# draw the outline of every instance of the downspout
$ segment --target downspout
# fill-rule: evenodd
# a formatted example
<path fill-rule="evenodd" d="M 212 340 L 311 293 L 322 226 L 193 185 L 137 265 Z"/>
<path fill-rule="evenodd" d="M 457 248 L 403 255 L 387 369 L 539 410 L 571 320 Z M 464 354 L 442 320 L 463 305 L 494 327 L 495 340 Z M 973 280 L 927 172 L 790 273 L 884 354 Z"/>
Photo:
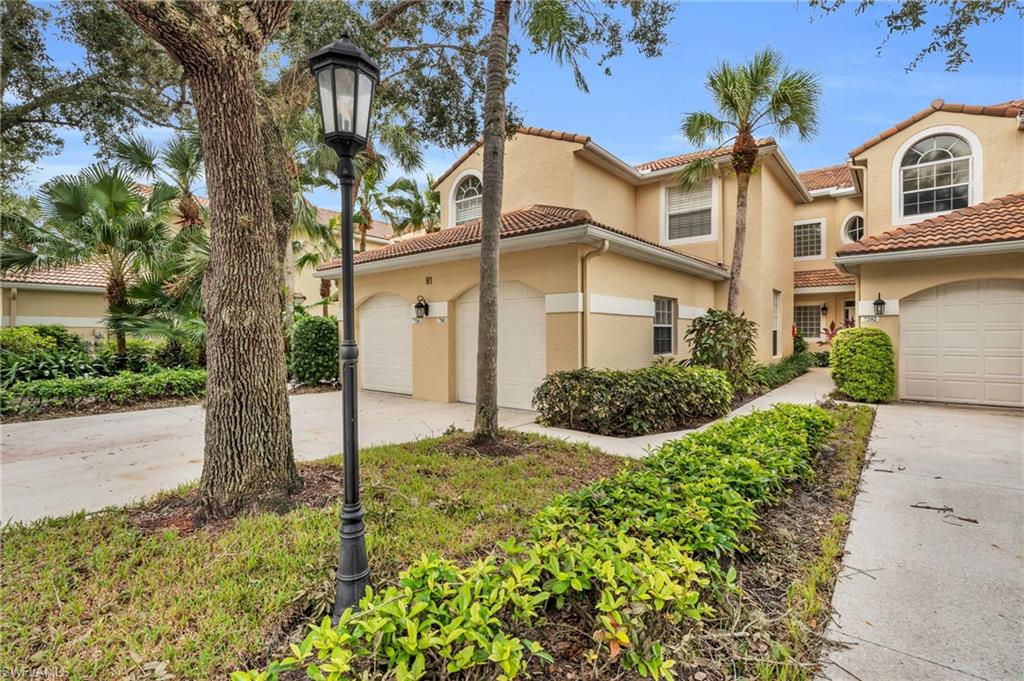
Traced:
<path fill-rule="evenodd" d="M 581 322 L 581 365 L 586 368 L 589 364 L 589 345 L 588 341 L 589 329 L 590 303 L 588 268 L 589 261 L 595 257 L 605 254 L 609 250 L 610 242 L 604 238 L 600 247 L 590 251 L 583 256 L 581 264 L 581 288 L 583 300 Z"/>
<path fill-rule="evenodd" d="M 866 180 L 867 166 L 856 165 L 851 158 L 846 165 L 853 171 L 861 171 L 862 211 L 864 214 L 864 224 L 865 236 L 867 236 L 867 230 L 868 222 L 867 218 L 868 212 L 868 188 Z M 855 278 L 855 293 L 854 318 L 855 326 L 860 327 L 859 303 L 861 299 L 861 280 L 859 268 Z"/>

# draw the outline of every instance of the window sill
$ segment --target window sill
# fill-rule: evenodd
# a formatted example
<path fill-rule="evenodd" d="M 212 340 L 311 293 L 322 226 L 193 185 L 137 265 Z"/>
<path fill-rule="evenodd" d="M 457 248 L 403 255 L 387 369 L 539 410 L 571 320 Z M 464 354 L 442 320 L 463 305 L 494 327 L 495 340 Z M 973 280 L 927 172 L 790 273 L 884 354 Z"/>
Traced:
<path fill-rule="evenodd" d="M 801 261 L 822 260 L 827 259 L 825 254 L 823 253 L 818 254 L 803 256 L 794 256 L 794 261 Z"/>
<path fill-rule="evenodd" d="M 674 246 L 699 243 L 707 243 L 717 241 L 719 237 L 715 234 L 710 235 L 675 239 L 671 239 L 663 238 L 659 244 L 663 246 Z"/>

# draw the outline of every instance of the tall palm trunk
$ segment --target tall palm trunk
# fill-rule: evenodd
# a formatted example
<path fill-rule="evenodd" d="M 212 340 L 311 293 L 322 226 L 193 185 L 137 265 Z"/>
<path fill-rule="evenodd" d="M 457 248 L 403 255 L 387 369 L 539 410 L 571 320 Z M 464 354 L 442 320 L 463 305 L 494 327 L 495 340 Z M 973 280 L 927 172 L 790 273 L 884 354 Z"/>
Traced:
<path fill-rule="evenodd" d="M 123 276 L 112 273 L 108 279 L 106 290 L 106 299 L 108 311 L 113 312 L 124 311 L 128 301 L 126 280 Z M 117 369 L 124 369 L 127 355 L 126 335 L 124 331 L 118 330 L 115 333 Z"/>
<path fill-rule="evenodd" d="M 487 52 L 487 75 L 484 111 L 483 193 L 481 231 L 479 315 L 477 363 L 476 404 L 474 439 L 478 442 L 495 442 L 498 438 L 497 385 L 499 253 L 500 229 L 503 183 L 508 48 L 510 0 L 496 0 Z"/>
<path fill-rule="evenodd" d="M 733 252 L 730 267 L 730 277 L 727 304 L 728 311 L 735 314 L 740 314 L 740 303 L 741 277 L 747 228 L 748 196 L 750 179 L 757 157 L 757 147 L 753 136 L 748 132 L 741 132 L 738 136 L 732 152 L 732 163 L 737 181 L 737 203 Z"/>
<path fill-rule="evenodd" d="M 325 302 L 322 303 L 322 312 L 324 317 L 329 316 L 329 299 L 331 292 L 332 279 L 322 279 L 320 283 L 319 291 L 321 299 Z"/>

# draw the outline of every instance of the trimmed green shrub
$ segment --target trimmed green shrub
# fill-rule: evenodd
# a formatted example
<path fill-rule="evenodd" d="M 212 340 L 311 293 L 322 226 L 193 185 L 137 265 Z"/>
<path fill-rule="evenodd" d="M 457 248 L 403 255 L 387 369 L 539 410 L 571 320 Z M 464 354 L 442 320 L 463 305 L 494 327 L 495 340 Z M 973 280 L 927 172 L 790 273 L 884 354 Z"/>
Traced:
<path fill-rule="evenodd" d="M 646 368 L 625 371 L 601 370 L 587 368 L 550 373 L 534 393 L 533 403 L 543 424 L 608 435 L 631 436 L 682 429 L 695 419 L 717 417 L 728 412 L 732 402 L 732 389 L 724 372 L 704 367 L 653 366 Z"/>
<path fill-rule="evenodd" d="M 684 619 L 697 620 L 710 612 L 709 599 L 700 591 L 734 588 L 735 570 L 722 571 L 717 561 L 744 549 L 740 538 L 755 527 L 760 511 L 783 496 L 792 482 L 813 477 L 813 456 L 829 442 L 837 422 L 820 407 L 779 404 L 773 409 L 715 424 L 705 431 L 666 444 L 639 465 L 562 497 L 534 516 L 527 539 L 498 543 L 508 558 L 501 562 L 493 555 L 464 568 L 434 555 L 415 560 L 400 576 L 397 584 L 376 592 L 369 588 L 357 609 L 347 609 L 334 627 L 327 618 L 291 649 L 291 655 L 261 671 L 233 672 L 232 681 L 272 681 L 288 670 L 306 669 L 310 678 L 358 678 L 368 675 L 410 680 L 469 672 L 470 677 L 511 679 L 532 671 L 543 674 L 542 664 L 552 659 L 538 643 L 521 636 L 553 610 L 569 610 L 579 629 L 593 633 L 595 665 L 610 665 L 607 676 L 620 676 L 618 666 L 643 677 L 672 678 L 674 662 L 659 640 L 667 625 L 678 626 Z"/>
<path fill-rule="evenodd" d="M 39 332 L 35 327 L 5 327 L 0 330 L 0 349 L 5 355 L 17 357 L 25 357 L 38 352 L 48 352 L 57 349 L 57 342 L 52 338 Z"/>
<path fill-rule="evenodd" d="M 776 388 L 804 374 L 812 367 L 817 366 L 815 357 L 808 353 L 804 352 L 791 355 L 777 362 L 769 364 L 758 365 L 758 380 L 768 390 Z"/>
<path fill-rule="evenodd" d="M 308 316 L 297 317 L 292 328 L 290 370 L 293 377 L 301 383 L 312 384 L 339 380 L 339 339 L 337 319 L 332 316 L 327 317 L 306 315 Z"/>
<path fill-rule="evenodd" d="M 71 332 L 63 325 L 34 325 L 33 327 L 39 334 L 45 337 L 52 338 L 56 344 L 56 349 L 68 352 L 84 352 L 86 348 L 84 342 L 80 336 Z"/>
<path fill-rule="evenodd" d="M 22 381 L 45 380 L 62 377 L 103 376 L 112 373 L 111 366 L 105 359 L 89 355 L 82 351 L 71 351 L 54 350 L 50 351 L 40 351 L 21 357 L 0 353 L 3 357 L 0 363 L 0 384 L 5 388 Z"/>
<path fill-rule="evenodd" d="M 830 355 L 829 351 L 819 351 L 811 353 L 815 358 L 816 362 L 816 366 L 821 367 L 826 367 L 830 366 Z"/>
<path fill-rule="evenodd" d="M 158 347 L 156 342 L 148 339 L 136 338 L 127 338 L 126 343 L 126 360 L 122 370 L 134 372 L 145 372 L 157 366 L 154 359 Z M 117 349 L 116 339 L 110 338 L 97 344 L 96 355 L 112 367 L 116 367 Z"/>
<path fill-rule="evenodd" d="M 152 360 L 155 365 L 165 368 L 199 368 L 203 367 L 202 356 L 202 349 L 198 344 L 188 341 L 167 339 L 157 345 L 152 356 Z"/>
<path fill-rule="evenodd" d="M 838 391 L 846 398 L 856 401 L 874 403 L 891 401 L 895 396 L 895 364 L 893 347 L 890 337 L 881 329 L 866 327 L 842 329 L 833 340 L 830 360 L 832 367 L 831 375 Z"/>
<path fill-rule="evenodd" d="M 754 358 L 756 347 L 757 324 L 742 314 L 738 315 L 722 310 L 710 309 L 703 315 L 692 321 L 684 336 L 691 349 L 690 359 L 685 362 L 689 366 L 703 366 L 724 370 L 734 390 L 741 394 L 752 394 L 758 390 Z"/>
<path fill-rule="evenodd" d="M 186 369 L 171 369 L 145 374 L 124 372 L 111 376 L 98 377 L 60 378 L 16 383 L 4 392 L 3 412 L 25 415 L 55 409 L 66 409 L 73 410 L 99 403 L 126 404 L 137 400 L 182 397 L 201 397 L 205 394 L 206 370 Z"/>
<path fill-rule="evenodd" d="M 806 352 L 808 347 L 806 341 L 802 335 L 798 333 L 797 335 L 793 337 L 793 353 L 798 354 Z"/>

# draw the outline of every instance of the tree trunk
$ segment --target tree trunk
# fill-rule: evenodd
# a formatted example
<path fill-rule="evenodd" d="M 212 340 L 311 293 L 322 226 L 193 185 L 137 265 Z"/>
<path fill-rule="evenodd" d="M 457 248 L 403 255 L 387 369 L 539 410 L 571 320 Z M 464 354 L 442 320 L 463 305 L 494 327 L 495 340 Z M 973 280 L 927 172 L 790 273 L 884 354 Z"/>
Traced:
<path fill-rule="evenodd" d="M 738 172 L 737 177 L 737 204 L 734 241 L 732 259 L 730 265 L 730 276 L 727 307 L 728 311 L 739 315 L 740 309 L 739 297 L 740 293 L 740 283 L 746 236 L 748 195 L 750 176 L 750 172 Z"/>
<path fill-rule="evenodd" d="M 331 292 L 332 279 L 321 279 L 319 291 L 321 298 L 324 302 L 322 304 L 322 316 L 326 317 L 329 316 L 329 299 Z"/>
<path fill-rule="evenodd" d="M 281 305 L 285 334 L 294 323 L 293 291 L 294 287 L 294 257 L 291 250 L 292 231 L 295 220 L 294 191 L 297 179 L 288 171 L 295 166 L 290 163 L 280 128 L 276 123 L 271 112 L 265 102 L 260 102 L 260 129 L 270 191 L 271 205 L 278 244 L 282 278 L 280 285 Z"/>
<path fill-rule="evenodd" d="M 127 303 L 127 284 L 123 277 L 114 274 L 107 282 L 106 297 L 108 312 L 123 311 Z M 117 370 L 126 369 L 127 344 L 125 331 L 115 331 L 116 355 L 115 361 Z"/>
<path fill-rule="evenodd" d="M 487 52 L 487 79 L 484 108 L 483 194 L 481 228 L 479 314 L 475 426 L 474 439 L 478 442 L 495 442 L 498 438 L 497 384 L 499 252 L 506 114 L 507 68 L 510 0 L 496 0 Z"/>

